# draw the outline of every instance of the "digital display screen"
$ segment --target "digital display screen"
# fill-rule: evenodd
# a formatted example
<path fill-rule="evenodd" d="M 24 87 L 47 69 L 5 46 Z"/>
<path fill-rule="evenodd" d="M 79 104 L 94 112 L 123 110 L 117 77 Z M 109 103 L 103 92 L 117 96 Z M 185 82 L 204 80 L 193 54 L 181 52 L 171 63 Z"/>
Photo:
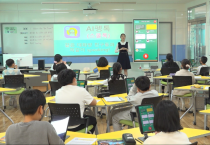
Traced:
<path fill-rule="evenodd" d="M 73 70 L 76 74 L 76 79 L 79 80 L 80 70 Z"/>
<path fill-rule="evenodd" d="M 128 78 L 126 79 L 127 87 L 127 93 L 129 93 L 130 89 L 131 89 L 135 82 L 135 78 Z"/>
<path fill-rule="evenodd" d="M 113 74 L 113 67 L 109 67 L 110 76 L 114 75 Z"/>
<path fill-rule="evenodd" d="M 158 20 L 156 19 L 134 19 L 133 25 L 134 31 L 134 62 L 158 62 L 158 24 Z"/>
<path fill-rule="evenodd" d="M 77 81 L 77 86 L 84 88 L 85 88 L 85 81 Z"/>
<path fill-rule="evenodd" d="M 140 106 L 138 107 L 140 119 L 141 119 L 141 125 L 144 133 L 149 132 L 155 131 L 153 124 L 154 118 L 154 110 L 152 105 L 146 105 L 148 106 L 144 105 L 146 106 Z"/>

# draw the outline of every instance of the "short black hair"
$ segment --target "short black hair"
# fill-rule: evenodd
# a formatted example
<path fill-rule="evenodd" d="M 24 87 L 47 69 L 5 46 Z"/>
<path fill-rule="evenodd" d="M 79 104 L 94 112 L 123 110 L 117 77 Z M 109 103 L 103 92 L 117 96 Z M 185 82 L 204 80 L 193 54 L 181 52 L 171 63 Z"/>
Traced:
<path fill-rule="evenodd" d="M 181 63 L 181 64 L 183 68 L 184 69 L 188 70 L 190 68 L 186 66 L 188 63 L 189 67 L 191 64 L 189 60 L 187 59 L 183 59 Z"/>
<path fill-rule="evenodd" d="M 56 68 L 56 73 L 58 74 L 60 72 L 65 69 L 67 69 L 66 65 L 63 63 L 59 63 L 61 64 L 57 64 L 55 70 Z"/>
<path fill-rule="evenodd" d="M 55 61 L 59 62 L 62 58 L 63 57 L 59 54 L 56 54 L 54 57 L 54 61 Z"/>
<path fill-rule="evenodd" d="M 127 36 L 123 33 L 119 36 L 122 37 L 123 34 L 125 37 Z"/>
<path fill-rule="evenodd" d="M 8 59 L 6 60 L 6 64 L 9 68 L 10 67 L 14 64 L 14 60 L 12 59 Z"/>
<path fill-rule="evenodd" d="M 34 115 L 36 112 L 39 106 L 43 106 L 43 109 L 46 103 L 46 100 L 44 95 L 41 91 L 37 90 L 26 90 L 24 91 L 20 94 L 19 101 L 20 109 L 23 115 Z"/>
<path fill-rule="evenodd" d="M 58 77 L 58 82 L 63 86 L 65 86 L 69 84 L 73 83 L 73 79 L 76 78 L 76 74 L 73 70 L 65 69 L 63 70 L 59 73 L 57 79 Z"/>
<path fill-rule="evenodd" d="M 174 132 L 180 130 L 184 129 L 183 128 L 180 123 L 180 120 L 179 113 L 176 106 L 172 101 L 168 100 L 163 100 L 156 106 L 155 110 L 154 121 L 154 125 L 155 131 L 160 132 L 162 132 L 161 131 L 166 133 L 170 132 Z"/>
<path fill-rule="evenodd" d="M 135 84 L 137 87 L 138 88 L 142 91 L 148 91 L 150 87 L 150 81 L 148 77 L 144 76 L 142 76 L 138 77 L 135 81 Z"/>
<path fill-rule="evenodd" d="M 201 57 L 201 61 L 203 64 L 207 64 L 206 63 L 208 60 L 209 59 L 205 56 L 203 56 Z"/>
<path fill-rule="evenodd" d="M 108 64 L 108 62 L 106 58 L 104 57 L 100 57 L 100 58 L 97 64 L 98 67 L 106 67 Z"/>

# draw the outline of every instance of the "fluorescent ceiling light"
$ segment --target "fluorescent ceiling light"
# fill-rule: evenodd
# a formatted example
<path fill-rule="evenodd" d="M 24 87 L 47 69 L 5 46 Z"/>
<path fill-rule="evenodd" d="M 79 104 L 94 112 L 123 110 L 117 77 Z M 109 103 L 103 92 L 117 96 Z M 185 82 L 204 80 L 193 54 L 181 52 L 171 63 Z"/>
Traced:
<path fill-rule="evenodd" d="M 41 2 L 41 4 L 80 4 L 80 2 Z"/>

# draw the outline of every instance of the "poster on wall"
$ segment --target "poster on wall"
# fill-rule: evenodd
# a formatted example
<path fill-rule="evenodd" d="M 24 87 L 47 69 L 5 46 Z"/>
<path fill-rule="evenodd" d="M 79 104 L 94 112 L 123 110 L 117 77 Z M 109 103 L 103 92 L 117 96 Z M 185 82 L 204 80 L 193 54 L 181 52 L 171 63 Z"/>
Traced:
<path fill-rule="evenodd" d="M 158 31 L 158 26 L 159 22 L 158 19 L 134 19 L 133 22 L 133 29 L 134 47 L 134 62 L 158 62 L 159 58 L 158 43 L 158 36 L 159 38 Z"/>

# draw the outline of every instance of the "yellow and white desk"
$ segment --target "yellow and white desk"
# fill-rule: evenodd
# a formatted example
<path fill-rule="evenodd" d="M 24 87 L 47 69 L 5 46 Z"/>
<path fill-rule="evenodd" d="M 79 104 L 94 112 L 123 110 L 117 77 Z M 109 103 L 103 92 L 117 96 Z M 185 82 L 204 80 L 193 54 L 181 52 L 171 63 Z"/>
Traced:
<path fill-rule="evenodd" d="M 195 93 L 197 91 L 209 91 L 209 89 L 208 89 L 210 86 L 210 85 L 199 85 L 203 87 L 203 89 L 201 89 L 193 88 L 191 87 L 195 85 L 188 85 L 190 86 L 177 87 L 173 89 L 176 90 L 188 90 L 192 92 L 193 105 L 192 103 L 191 106 L 189 108 L 180 118 L 181 119 L 185 116 L 187 112 L 189 112 L 192 107 L 195 106 Z M 194 120 L 193 124 L 196 125 L 196 107 L 194 107 L 193 111 L 194 113 Z"/>
<path fill-rule="evenodd" d="M 31 78 L 40 77 L 40 75 L 32 75 L 24 74 L 24 78 Z M 0 76 L 0 80 L 3 80 L 5 78 L 1 77 Z"/>

